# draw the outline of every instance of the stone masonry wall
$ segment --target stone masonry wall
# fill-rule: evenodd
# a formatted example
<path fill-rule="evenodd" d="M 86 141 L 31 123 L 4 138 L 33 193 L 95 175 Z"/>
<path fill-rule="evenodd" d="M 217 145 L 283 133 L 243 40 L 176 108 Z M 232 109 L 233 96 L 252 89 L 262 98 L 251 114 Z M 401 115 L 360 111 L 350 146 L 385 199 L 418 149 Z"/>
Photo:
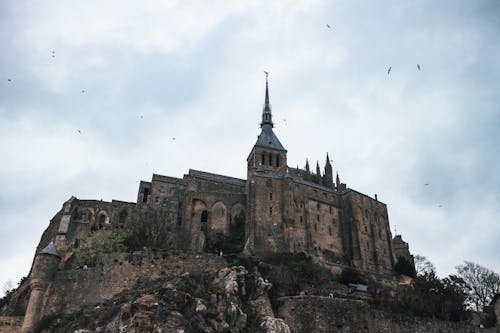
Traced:
<path fill-rule="evenodd" d="M 428 318 L 410 316 L 400 313 L 394 313 L 358 300 L 343 299 L 323 297 L 305 296 L 307 297 L 283 297 L 278 300 L 278 317 L 284 319 L 289 326 L 291 333 L 308 332 L 322 333 L 331 332 L 370 333 L 391 333 L 395 332 L 416 333 L 471 333 L 475 332 L 494 333 L 496 328 L 482 329 L 463 323 L 458 323 Z"/>
<path fill-rule="evenodd" d="M 82 307 L 97 304 L 111 298 L 116 294 L 124 290 L 132 288 L 137 282 L 152 280 L 162 277 L 173 275 L 179 276 L 186 272 L 193 274 L 207 270 L 217 270 L 226 266 L 226 261 L 220 256 L 209 254 L 178 254 L 148 251 L 148 252 L 121 253 L 105 255 L 99 259 L 97 267 L 85 269 L 66 270 L 57 272 L 50 287 L 49 296 L 44 312 L 44 316 L 51 313 L 71 313 L 79 311 Z"/>

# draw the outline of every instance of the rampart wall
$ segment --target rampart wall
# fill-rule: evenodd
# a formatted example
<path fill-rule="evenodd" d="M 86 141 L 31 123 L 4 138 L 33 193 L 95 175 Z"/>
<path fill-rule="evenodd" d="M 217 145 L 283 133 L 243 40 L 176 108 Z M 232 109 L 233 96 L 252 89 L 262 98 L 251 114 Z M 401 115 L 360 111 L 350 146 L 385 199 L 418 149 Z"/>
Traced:
<path fill-rule="evenodd" d="M 366 302 L 358 300 L 322 297 L 316 296 L 307 296 L 303 297 L 283 297 L 278 300 L 278 309 L 277 317 L 283 318 L 289 326 L 292 333 L 307 332 L 314 332 L 318 333 L 331 332 L 384 333 L 402 332 L 417 333 L 472 333 L 476 332 L 489 333 L 495 333 L 495 328 L 484 329 L 467 324 L 413 316 L 392 312 L 386 309 L 371 305 Z"/>

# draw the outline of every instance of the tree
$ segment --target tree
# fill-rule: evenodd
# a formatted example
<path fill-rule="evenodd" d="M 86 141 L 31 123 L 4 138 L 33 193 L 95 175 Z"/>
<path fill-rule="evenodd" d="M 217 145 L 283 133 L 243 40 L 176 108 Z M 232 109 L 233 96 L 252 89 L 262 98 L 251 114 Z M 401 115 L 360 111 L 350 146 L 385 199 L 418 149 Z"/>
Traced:
<path fill-rule="evenodd" d="M 489 304 L 496 293 L 500 293 L 500 275 L 491 270 L 476 263 L 464 261 L 464 265 L 455 266 L 459 277 L 463 280 L 465 284 L 466 302 L 469 307 L 476 311 L 482 311 L 485 306 L 489 305 Z"/>
<path fill-rule="evenodd" d="M 406 275 L 410 277 L 416 277 L 416 273 L 415 268 L 413 263 L 404 257 L 399 257 L 397 262 L 394 267 L 395 270 L 397 274 L 402 274 Z"/>
<path fill-rule="evenodd" d="M 139 210 L 129 219 L 125 226 L 125 243 L 130 250 L 139 250 L 144 247 L 160 249 L 170 249 L 174 247 L 176 237 L 172 230 L 175 222 L 167 210 Z"/>
<path fill-rule="evenodd" d="M 435 266 L 424 256 L 420 255 L 416 255 L 414 258 L 414 261 L 416 273 L 417 276 L 429 275 L 433 272 L 435 275 L 436 270 Z"/>

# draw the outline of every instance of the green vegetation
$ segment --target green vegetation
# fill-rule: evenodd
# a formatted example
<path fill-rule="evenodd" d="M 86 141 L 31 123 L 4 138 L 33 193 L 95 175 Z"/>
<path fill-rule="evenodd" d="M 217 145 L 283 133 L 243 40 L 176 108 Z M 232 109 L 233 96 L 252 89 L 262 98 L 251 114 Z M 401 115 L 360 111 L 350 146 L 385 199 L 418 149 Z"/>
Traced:
<path fill-rule="evenodd" d="M 410 277 L 416 277 L 416 272 L 414 264 L 408 260 L 404 257 L 399 257 L 397 262 L 394 267 L 395 270 L 397 274 L 401 275 L 402 274 L 406 275 Z"/>
<path fill-rule="evenodd" d="M 218 253 L 219 251 L 223 251 L 223 253 L 230 254 L 239 253 L 243 251 L 245 239 L 245 216 L 243 212 L 235 217 L 233 221 L 230 225 L 230 231 L 228 236 L 226 236 L 221 233 L 217 233 L 212 241 L 210 238 L 207 242 L 207 252 Z"/>
<path fill-rule="evenodd" d="M 107 253 L 124 252 L 128 249 L 125 243 L 125 238 L 120 234 L 109 231 L 104 231 L 101 233 L 96 233 L 91 235 L 82 246 L 75 250 L 74 254 L 73 267 L 81 267 L 85 265 L 89 267 L 93 267 L 96 265 L 98 256 Z"/>

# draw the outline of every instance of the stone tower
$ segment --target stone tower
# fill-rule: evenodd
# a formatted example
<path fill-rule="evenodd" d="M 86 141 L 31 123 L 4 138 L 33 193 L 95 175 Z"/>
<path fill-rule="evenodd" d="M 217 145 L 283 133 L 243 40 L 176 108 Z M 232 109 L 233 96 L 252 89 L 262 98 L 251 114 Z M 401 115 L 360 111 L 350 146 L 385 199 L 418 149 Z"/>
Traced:
<path fill-rule="evenodd" d="M 21 332 L 26 333 L 30 333 L 34 331 L 43 313 L 46 299 L 46 293 L 53 279 L 54 275 L 57 270 L 60 259 L 53 241 L 40 252 L 36 255 L 30 277 L 30 284 L 31 292 Z"/>
<path fill-rule="evenodd" d="M 246 246 L 248 250 L 262 252 L 280 252 L 284 250 L 283 238 L 283 219 L 284 179 L 287 169 L 287 152 L 273 131 L 274 125 L 272 119 L 271 107 L 269 99 L 268 76 L 266 72 L 266 79 L 265 100 L 262 113 L 261 132 L 247 159 L 247 218 L 246 233 L 247 237 Z"/>
<path fill-rule="evenodd" d="M 247 180 L 258 169 L 269 174 L 284 176 L 286 171 L 287 159 L 287 152 L 272 130 L 274 126 L 272 119 L 271 106 L 269 100 L 268 78 L 266 73 L 266 80 L 265 101 L 262 114 L 262 120 L 260 125 L 261 129 L 258 139 L 247 159 Z"/>

